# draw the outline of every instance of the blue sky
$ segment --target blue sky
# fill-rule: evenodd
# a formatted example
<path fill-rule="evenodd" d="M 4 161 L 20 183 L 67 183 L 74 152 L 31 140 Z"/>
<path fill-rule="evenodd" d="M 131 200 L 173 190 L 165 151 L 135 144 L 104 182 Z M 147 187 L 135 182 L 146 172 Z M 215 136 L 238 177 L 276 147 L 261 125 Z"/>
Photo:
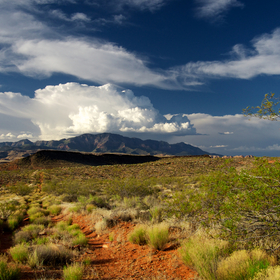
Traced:
<path fill-rule="evenodd" d="M 226 0 L 23 0 L 0 0 L 0 141 L 16 141 L 27 138 L 33 141 L 40 139 L 48 140 L 65 138 L 85 133 L 111 132 L 144 139 L 164 140 L 171 143 L 184 142 L 197 146 L 209 152 L 230 155 L 245 154 L 280 156 L 279 133 L 279 123 L 256 119 L 249 119 L 242 116 L 242 108 L 259 105 L 265 94 L 271 92 L 278 94 L 280 69 L 280 22 L 279 17 L 280 1 Z"/>

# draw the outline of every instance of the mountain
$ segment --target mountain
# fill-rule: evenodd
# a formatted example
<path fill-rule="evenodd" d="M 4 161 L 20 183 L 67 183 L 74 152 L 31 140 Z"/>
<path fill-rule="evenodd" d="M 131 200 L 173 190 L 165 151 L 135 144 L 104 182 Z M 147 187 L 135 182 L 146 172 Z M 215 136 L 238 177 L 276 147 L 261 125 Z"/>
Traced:
<path fill-rule="evenodd" d="M 178 156 L 189 155 L 204 155 L 209 153 L 191 145 L 183 143 L 171 144 L 163 141 L 147 140 L 143 140 L 136 138 L 125 137 L 117 134 L 105 133 L 100 134 L 85 134 L 75 137 L 66 139 L 46 141 L 40 141 L 32 142 L 26 139 L 16 142 L 4 142 L 0 143 L 0 158 L 6 156 L 12 151 L 20 153 L 31 154 L 39 150 L 46 150 L 50 149 L 52 150 L 73 151 L 93 153 L 119 153 L 139 155 L 174 155 Z"/>

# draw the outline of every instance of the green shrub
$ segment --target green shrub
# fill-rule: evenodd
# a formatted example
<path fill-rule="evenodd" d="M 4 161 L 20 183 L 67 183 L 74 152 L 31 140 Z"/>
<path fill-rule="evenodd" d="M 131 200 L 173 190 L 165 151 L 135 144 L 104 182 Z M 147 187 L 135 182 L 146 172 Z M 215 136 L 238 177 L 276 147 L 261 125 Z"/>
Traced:
<path fill-rule="evenodd" d="M 28 215 L 30 216 L 35 215 L 42 212 L 42 209 L 40 207 L 36 206 L 32 206 L 27 212 Z"/>
<path fill-rule="evenodd" d="M 141 226 L 136 226 L 133 231 L 129 234 L 128 239 L 131 243 L 136 244 L 143 245 L 147 244 L 147 236 L 146 227 L 139 225 Z"/>
<path fill-rule="evenodd" d="M 199 274 L 202 278 L 209 280 L 217 280 L 217 269 L 220 257 L 223 253 L 223 251 L 228 245 L 228 243 L 224 241 L 212 239 L 208 239 L 204 237 L 200 237 L 194 236 L 188 240 L 183 243 L 180 251 L 183 260 L 186 265 L 195 269 Z"/>
<path fill-rule="evenodd" d="M 34 238 L 38 237 L 39 233 L 44 229 L 44 225 L 39 225 L 32 224 L 25 226 L 22 230 L 29 233 L 30 234 L 32 238 Z"/>
<path fill-rule="evenodd" d="M 18 182 L 17 184 L 10 187 L 11 192 L 16 193 L 18 195 L 23 196 L 31 194 L 34 190 L 35 189 L 33 185 L 28 185 L 22 182 Z"/>
<path fill-rule="evenodd" d="M 47 244 L 49 242 L 49 238 L 45 236 L 43 237 L 39 237 L 34 239 L 33 242 L 33 243 L 38 245 Z"/>
<path fill-rule="evenodd" d="M 8 220 L 7 219 L 9 229 L 13 231 L 14 230 L 19 226 L 19 222 L 17 217 L 11 216 L 13 217 L 9 217 Z"/>
<path fill-rule="evenodd" d="M 83 275 L 83 265 L 78 263 L 75 263 L 69 266 L 65 267 L 64 266 L 63 272 L 63 276 L 64 280 L 78 280 L 82 279 Z"/>
<path fill-rule="evenodd" d="M 62 207 L 58 205 L 53 205 L 48 208 L 49 212 L 53 215 L 57 215 L 61 213 L 62 209 Z"/>
<path fill-rule="evenodd" d="M 3 280 L 15 280 L 20 279 L 20 269 L 16 266 L 8 265 L 8 260 L 7 256 L 1 255 L 0 256 L 0 279 Z"/>
<path fill-rule="evenodd" d="M 50 217 L 42 216 L 40 217 L 39 217 L 33 220 L 33 224 L 48 226 L 48 225 L 51 221 Z"/>
<path fill-rule="evenodd" d="M 62 231 L 67 229 L 69 224 L 65 221 L 61 221 L 57 223 L 55 227 L 60 230 L 62 230 Z"/>
<path fill-rule="evenodd" d="M 28 257 L 28 247 L 24 244 L 19 244 L 15 246 L 11 248 L 10 247 L 10 252 L 12 257 L 14 261 L 20 262 L 22 263 L 26 261 Z"/>
<path fill-rule="evenodd" d="M 86 246 L 88 242 L 88 241 L 86 237 L 83 233 L 80 233 L 77 237 L 73 239 L 72 244 L 74 247 L 75 245 Z"/>
<path fill-rule="evenodd" d="M 158 224 L 160 225 L 155 225 L 150 228 L 148 228 L 147 232 L 148 238 L 148 242 L 151 247 L 157 250 L 163 250 L 168 242 L 169 240 L 169 231 L 168 233 L 169 228 L 167 225 L 163 224 Z"/>
<path fill-rule="evenodd" d="M 86 210 L 90 213 L 95 209 L 96 209 L 96 205 L 95 207 L 93 204 L 89 204 L 86 206 Z"/>

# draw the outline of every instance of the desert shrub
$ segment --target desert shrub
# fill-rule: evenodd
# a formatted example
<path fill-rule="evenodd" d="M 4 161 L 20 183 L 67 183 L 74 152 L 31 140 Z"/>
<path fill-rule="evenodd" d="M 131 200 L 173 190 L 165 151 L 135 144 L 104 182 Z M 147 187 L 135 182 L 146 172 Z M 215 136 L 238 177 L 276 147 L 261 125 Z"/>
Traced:
<path fill-rule="evenodd" d="M 17 217 L 11 216 L 13 217 L 9 217 L 7 221 L 9 229 L 13 231 L 14 230 L 19 226 L 19 221 Z"/>
<path fill-rule="evenodd" d="M 43 237 L 38 237 L 33 240 L 33 244 L 41 245 L 43 244 L 47 244 L 49 242 L 49 238 L 45 236 Z"/>
<path fill-rule="evenodd" d="M 20 270 L 18 267 L 13 265 L 13 266 L 8 264 L 8 257 L 3 255 L 0 255 L 0 279 L 3 280 L 15 280 L 20 279 Z"/>
<path fill-rule="evenodd" d="M 134 178 L 128 178 L 124 180 L 117 180 L 117 179 L 113 181 L 109 184 L 104 186 L 104 190 L 105 194 L 111 197 L 114 196 L 119 196 L 122 198 L 127 197 L 131 197 L 136 196 L 143 197 L 148 195 L 152 195 L 156 190 L 155 188 L 151 187 L 148 181 L 138 180 Z"/>
<path fill-rule="evenodd" d="M 266 269 L 259 271 L 253 279 L 254 280 L 279 280 L 280 278 L 280 266 L 271 266 Z"/>
<path fill-rule="evenodd" d="M 38 237 L 39 233 L 44 229 L 44 225 L 39 225 L 32 224 L 25 226 L 22 230 L 29 233 L 30 234 L 32 238 L 34 238 Z"/>
<path fill-rule="evenodd" d="M 0 202 L 0 219 L 4 220 L 5 221 L 15 212 L 18 202 L 14 200 L 10 201 L 4 201 Z"/>
<path fill-rule="evenodd" d="M 29 185 L 23 182 L 17 182 L 16 184 L 10 187 L 10 191 L 17 194 L 18 195 L 23 196 L 31 194 L 34 190 L 35 189 L 34 185 Z"/>
<path fill-rule="evenodd" d="M 158 206 L 159 202 L 159 200 L 154 196 L 148 195 L 150 196 L 145 196 L 143 200 L 143 202 L 146 206 L 147 204 L 147 207 L 152 208 Z"/>
<path fill-rule="evenodd" d="M 148 238 L 147 234 L 146 230 L 147 231 L 146 227 L 142 225 L 138 225 L 140 226 L 136 226 L 133 231 L 129 234 L 128 239 L 131 243 L 136 244 L 143 245 L 147 244 L 147 238 Z"/>
<path fill-rule="evenodd" d="M 10 249 L 10 253 L 14 261 L 20 262 L 22 263 L 26 261 L 28 257 L 28 246 L 25 244 L 19 244 L 11 248 Z"/>
<path fill-rule="evenodd" d="M 82 279 L 83 275 L 83 265 L 78 263 L 75 263 L 66 267 L 64 267 L 63 272 L 63 276 L 64 280 L 78 280 Z"/>
<path fill-rule="evenodd" d="M 251 252 L 245 250 L 241 250 L 233 252 L 230 256 L 222 260 L 218 265 L 217 271 L 217 275 L 219 280 L 241 280 L 252 279 L 259 271 L 267 268 L 272 263 L 276 262 L 264 252 L 258 249 L 256 249 Z"/>
<path fill-rule="evenodd" d="M 158 223 L 162 222 L 162 208 L 156 206 L 152 208 L 149 211 L 151 215 L 151 219 L 153 223 Z"/>
<path fill-rule="evenodd" d="M 133 196 L 134 197 L 125 197 L 123 198 L 123 202 L 125 206 L 125 207 L 130 208 L 142 208 L 143 206 L 142 202 L 140 198 L 141 197 L 137 197 Z"/>
<path fill-rule="evenodd" d="M 27 212 L 28 215 L 30 216 L 35 215 L 39 213 L 42 213 L 42 209 L 40 207 L 36 206 L 32 206 Z"/>
<path fill-rule="evenodd" d="M 78 235 L 72 240 L 72 245 L 75 246 L 75 245 L 86 246 L 88 242 L 87 238 L 86 237 L 83 233 L 81 233 Z"/>
<path fill-rule="evenodd" d="M 66 230 L 70 232 L 74 230 L 79 230 L 80 228 L 81 227 L 77 224 L 71 224 L 73 225 L 69 225 L 66 229 L 68 229 Z"/>
<path fill-rule="evenodd" d="M 180 251 L 182 258 L 185 264 L 195 269 L 200 275 L 203 279 L 212 280 L 217 279 L 217 273 L 216 273 L 218 265 L 220 258 L 228 244 L 227 242 L 219 240 L 205 238 L 205 237 L 194 236 L 189 239 L 183 243 Z"/>
<path fill-rule="evenodd" d="M 86 210 L 90 213 L 97 207 L 92 204 L 88 204 L 86 207 Z"/>
<path fill-rule="evenodd" d="M 33 224 L 44 225 L 44 226 L 48 226 L 48 225 L 51 221 L 50 217 L 42 216 L 41 217 L 37 217 L 37 218 L 33 220 Z"/>
<path fill-rule="evenodd" d="M 55 227 L 59 230 L 63 231 L 67 229 L 69 225 L 68 222 L 64 221 L 61 221 L 57 223 Z"/>
<path fill-rule="evenodd" d="M 100 233 L 108 228 L 113 227 L 115 225 L 115 221 L 113 219 L 109 218 L 105 218 L 107 217 L 103 218 L 100 222 L 99 220 L 95 225 L 95 227 L 96 231 Z"/>
<path fill-rule="evenodd" d="M 44 217 L 44 213 L 42 212 L 37 212 L 37 213 L 31 215 L 30 214 L 29 219 L 32 224 L 37 218 Z"/>
<path fill-rule="evenodd" d="M 94 205 L 95 207 L 102 208 L 110 209 L 110 207 L 104 198 L 98 196 L 94 196 L 90 195 L 89 202 L 90 200 L 90 204 Z"/>
<path fill-rule="evenodd" d="M 37 268 L 43 265 L 43 261 L 41 259 L 41 262 L 38 256 L 36 248 L 35 250 L 28 255 L 27 264 L 28 262 L 28 264 L 32 269 Z"/>
<path fill-rule="evenodd" d="M 67 210 L 71 213 L 72 212 L 77 213 L 82 210 L 82 209 L 81 205 L 76 205 L 71 207 Z"/>
<path fill-rule="evenodd" d="M 74 256 L 72 251 L 61 245 L 58 245 L 50 243 L 50 244 L 43 245 L 39 245 L 35 248 L 38 260 L 38 262 L 44 265 L 52 265 L 65 264 L 71 262 L 71 260 Z"/>
<path fill-rule="evenodd" d="M 60 214 L 61 210 L 62 212 L 62 207 L 58 205 L 53 205 L 48 208 L 49 212 L 53 215 L 57 215 Z"/>
<path fill-rule="evenodd" d="M 167 225 L 163 224 L 157 224 L 159 225 L 155 225 L 150 228 L 147 229 L 148 241 L 149 245 L 153 248 L 157 250 L 163 250 L 168 242 L 169 240 L 169 234 L 168 230 L 169 228 Z"/>
<path fill-rule="evenodd" d="M 14 243 L 17 244 L 25 243 L 29 242 L 32 238 L 32 236 L 30 232 L 26 231 L 22 231 L 24 230 L 20 231 L 16 233 L 15 232 L 14 239 Z"/>

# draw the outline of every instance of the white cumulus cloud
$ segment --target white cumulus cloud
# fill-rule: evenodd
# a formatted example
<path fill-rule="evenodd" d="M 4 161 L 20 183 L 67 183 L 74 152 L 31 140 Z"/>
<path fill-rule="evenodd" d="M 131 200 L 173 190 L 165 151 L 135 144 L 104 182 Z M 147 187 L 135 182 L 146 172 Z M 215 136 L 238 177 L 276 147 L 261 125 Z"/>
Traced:
<path fill-rule="evenodd" d="M 182 78 L 191 76 L 195 79 L 214 78 L 222 78 L 220 77 L 228 78 L 249 79 L 261 75 L 280 75 L 280 28 L 276 28 L 271 34 L 264 34 L 256 38 L 252 42 L 254 48 L 246 50 L 242 45 L 235 45 L 231 53 L 232 58 L 224 61 L 206 61 L 191 62 L 181 67 L 175 68 L 182 77 Z"/>
<path fill-rule="evenodd" d="M 76 135 L 84 133 L 96 133 L 109 132 L 120 133 L 124 132 L 138 134 L 148 132 L 152 134 L 172 134 L 176 135 L 195 134 L 196 130 L 190 122 L 188 118 L 178 115 L 168 120 L 155 109 L 148 98 L 144 96 L 136 97 L 131 90 L 120 91 L 115 87 L 109 84 L 97 87 L 74 83 L 68 83 L 55 86 L 48 86 L 43 89 L 38 89 L 35 93 L 34 98 L 30 98 L 19 93 L 5 92 L 0 94 L 0 113 L 6 116 L 11 116 L 15 118 L 30 120 L 40 131 L 39 137 L 44 140 L 55 139 L 59 139 L 72 135 Z M 33 136 L 34 132 L 24 133 L 20 132 L 17 137 L 22 139 L 22 135 Z"/>

